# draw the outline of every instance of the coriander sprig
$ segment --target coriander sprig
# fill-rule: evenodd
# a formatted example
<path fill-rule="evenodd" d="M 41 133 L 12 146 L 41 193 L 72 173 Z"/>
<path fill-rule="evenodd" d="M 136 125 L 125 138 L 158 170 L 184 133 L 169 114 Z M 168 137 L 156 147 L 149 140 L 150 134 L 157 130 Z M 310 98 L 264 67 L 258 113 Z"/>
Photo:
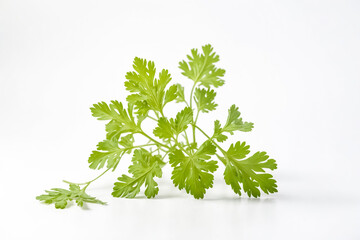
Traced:
<path fill-rule="evenodd" d="M 238 109 L 234 104 L 229 109 L 225 123 L 215 120 L 212 135 L 205 132 L 197 123 L 201 113 L 205 114 L 216 109 L 219 105 L 215 102 L 216 94 L 215 89 L 223 85 L 225 70 L 216 67 L 219 57 L 210 45 L 204 45 L 201 54 L 198 49 L 192 49 L 187 61 L 182 61 L 178 64 L 182 74 L 193 81 L 189 98 L 185 97 L 184 88 L 181 84 L 170 84 L 172 79 L 170 73 L 166 70 L 161 70 L 157 76 L 154 62 L 135 57 L 133 67 L 134 71 L 130 71 L 126 75 L 125 88 L 131 93 L 126 99 L 127 105 L 115 100 L 109 104 L 102 102 L 93 105 L 91 109 L 92 115 L 98 119 L 106 121 L 106 138 L 97 145 L 97 149 L 90 155 L 88 162 L 91 169 L 106 169 L 101 174 L 92 180 L 82 183 L 64 182 L 69 184 L 69 190 L 55 188 L 43 195 L 38 196 L 37 199 L 49 204 L 54 203 L 56 208 L 65 208 L 68 202 L 75 200 L 79 206 L 83 206 L 84 202 L 106 204 L 84 192 L 89 185 L 111 170 L 115 171 L 123 156 L 127 154 L 132 154 L 132 162 L 128 171 L 130 175 L 122 174 L 115 183 L 112 194 L 115 197 L 133 198 L 145 187 L 144 195 L 149 198 L 155 197 L 159 191 L 156 179 L 162 177 L 162 169 L 166 164 L 166 157 L 173 169 L 171 178 L 175 186 L 198 198 L 203 198 L 207 189 L 212 188 L 214 178 L 213 173 L 218 169 L 218 160 L 225 165 L 224 177 L 226 184 L 230 185 L 234 192 L 239 195 L 244 192 L 250 197 L 260 197 L 260 190 L 267 194 L 277 192 L 277 185 L 272 175 L 266 172 L 267 169 L 274 170 L 277 166 L 275 160 L 269 158 L 266 152 L 257 152 L 250 155 L 249 145 L 240 141 L 231 144 L 227 150 L 219 145 L 228 139 L 228 134 L 232 135 L 237 131 L 247 132 L 252 130 L 254 123 L 244 122 Z M 184 108 L 173 117 L 167 117 L 163 108 L 173 102 L 184 104 Z M 150 134 L 149 129 L 142 129 L 142 123 L 147 120 L 156 121 L 156 126 Z M 204 142 L 198 142 L 195 135 L 199 132 L 207 138 Z M 135 144 L 135 135 L 142 136 L 147 142 Z"/>

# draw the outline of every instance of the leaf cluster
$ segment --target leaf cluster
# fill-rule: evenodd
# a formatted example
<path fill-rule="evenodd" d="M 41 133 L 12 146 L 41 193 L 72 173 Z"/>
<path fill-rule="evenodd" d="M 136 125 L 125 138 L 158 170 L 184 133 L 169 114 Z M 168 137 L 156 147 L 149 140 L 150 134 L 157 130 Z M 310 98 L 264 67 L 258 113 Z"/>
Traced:
<path fill-rule="evenodd" d="M 107 121 L 105 125 L 106 137 L 97 146 L 88 159 L 89 167 L 94 170 L 105 169 L 98 177 L 91 181 L 84 183 L 85 187 L 81 189 L 79 184 L 70 183 L 70 190 L 57 188 L 46 191 L 47 195 L 38 196 L 37 199 L 46 203 L 54 203 L 56 208 L 64 208 L 68 201 L 74 200 L 82 207 L 83 202 L 104 203 L 84 193 L 85 189 L 94 181 L 110 170 L 114 171 L 125 155 L 132 154 L 131 164 L 128 169 L 128 174 L 122 174 L 114 184 L 112 195 L 116 197 L 133 198 L 143 191 L 146 198 L 154 198 L 159 192 L 157 179 L 162 177 L 162 169 L 168 162 L 172 168 L 172 174 L 171 179 L 175 187 L 185 191 L 196 199 L 205 197 L 207 189 L 213 187 L 214 179 L 214 173 L 218 168 L 219 162 L 225 166 L 224 177 L 225 183 L 231 187 L 236 194 L 240 195 L 243 191 L 250 197 L 260 197 L 261 191 L 267 194 L 278 192 L 276 182 L 271 174 L 265 171 L 277 169 L 276 162 L 263 151 L 250 155 L 250 146 L 243 142 L 238 141 L 234 143 L 226 150 L 221 146 L 229 137 L 237 132 L 250 132 L 255 124 L 243 120 L 239 109 L 235 104 L 229 107 L 226 121 L 215 120 L 212 134 L 206 133 L 197 123 L 200 114 L 206 114 L 217 109 L 216 96 L 216 89 L 224 84 L 225 70 L 216 65 L 220 59 L 210 44 L 202 46 L 202 51 L 192 49 L 186 60 L 180 61 L 179 66 L 182 74 L 190 80 L 192 84 L 190 95 L 186 96 L 183 85 L 176 83 L 172 83 L 172 78 L 168 70 L 164 69 L 157 72 L 154 62 L 136 57 L 133 62 L 133 70 L 126 74 L 125 89 L 131 93 L 127 96 L 125 104 L 113 99 L 110 103 L 100 102 L 91 107 L 92 115 L 99 120 Z M 174 116 L 166 116 L 166 108 L 172 102 L 182 104 L 183 108 Z M 151 131 L 142 127 L 143 121 L 153 121 L 156 126 Z M 200 133 L 207 137 L 204 142 L 198 142 L 195 136 Z"/>
<path fill-rule="evenodd" d="M 96 203 L 104 205 L 106 203 L 99 200 L 85 193 L 85 189 L 80 189 L 80 186 L 75 184 L 70 184 L 69 186 L 69 190 L 64 189 L 60 188 L 54 188 L 50 190 L 48 190 L 44 191 L 48 194 L 44 194 L 36 197 L 36 199 L 43 202 L 47 204 L 54 204 L 56 209 L 64 209 L 68 204 L 68 202 L 74 201 L 76 202 L 78 206 L 82 207 L 84 206 L 84 202 L 87 203 Z"/>

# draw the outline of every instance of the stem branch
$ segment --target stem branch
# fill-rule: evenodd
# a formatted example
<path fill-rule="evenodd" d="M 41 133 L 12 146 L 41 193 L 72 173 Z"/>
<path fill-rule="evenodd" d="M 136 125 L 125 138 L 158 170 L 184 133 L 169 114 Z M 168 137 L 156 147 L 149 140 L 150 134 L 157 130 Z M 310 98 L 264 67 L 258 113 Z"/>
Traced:
<path fill-rule="evenodd" d="M 226 155 L 226 151 L 216 143 L 213 139 L 213 137 L 211 137 L 204 132 L 201 128 L 196 125 L 192 125 L 196 128 L 206 137 L 223 153 L 223 155 Z"/>
<path fill-rule="evenodd" d="M 105 170 L 105 171 L 95 178 L 94 179 L 87 182 L 81 183 L 74 183 L 69 181 L 63 180 L 63 182 L 70 184 L 83 185 L 87 185 L 83 188 L 86 189 L 87 186 L 91 184 L 89 183 L 91 183 L 96 180 L 102 176 L 112 168 L 109 168 Z"/>
<path fill-rule="evenodd" d="M 150 136 L 144 132 L 142 131 L 139 133 L 146 137 L 152 141 L 156 144 L 159 145 L 168 149 L 170 149 L 167 145 L 163 144 L 158 141 L 154 139 Z"/>

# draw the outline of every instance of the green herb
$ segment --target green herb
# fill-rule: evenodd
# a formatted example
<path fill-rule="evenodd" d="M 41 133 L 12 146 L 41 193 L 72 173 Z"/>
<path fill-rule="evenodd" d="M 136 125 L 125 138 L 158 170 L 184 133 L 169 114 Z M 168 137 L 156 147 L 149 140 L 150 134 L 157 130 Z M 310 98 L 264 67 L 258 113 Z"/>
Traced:
<path fill-rule="evenodd" d="M 114 171 L 125 154 L 133 154 L 132 161 L 128 171 L 130 175 L 123 174 L 114 185 L 112 196 L 118 197 L 134 198 L 144 186 L 144 193 L 147 198 L 153 198 L 158 194 L 159 190 L 156 179 L 162 177 L 162 169 L 167 160 L 173 168 L 171 179 L 177 188 L 184 189 L 196 199 L 204 197 L 206 190 L 212 187 L 214 178 L 213 174 L 218 168 L 218 160 L 225 165 L 224 177 L 226 184 L 230 185 L 234 192 L 239 195 L 244 192 L 250 197 L 260 197 L 260 190 L 267 194 L 277 192 L 277 185 L 271 174 L 265 172 L 266 169 L 274 170 L 277 166 L 275 160 L 269 158 L 266 152 L 257 152 L 250 155 L 249 145 L 243 142 L 232 143 L 227 150 L 219 145 L 225 141 L 237 131 L 247 132 L 252 130 L 253 123 L 243 121 L 237 106 L 233 105 L 229 108 L 227 119 L 223 124 L 218 120 L 214 121 L 214 128 L 212 134 L 207 133 L 196 124 L 200 114 L 216 110 L 218 105 L 215 101 L 216 94 L 215 89 L 223 85 L 225 70 L 216 67 L 219 57 L 210 45 L 204 45 L 201 53 L 196 49 L 192 49 L 187 61 L 180 61 L 179 66 L 183 75 L 192 80 L 192 86 L 188 100 L 184 92 L 184 87 L 179 84 L 170 84 L 172 78 L 167 70 L 162 70 L 157 75 L 154 62 L 135 57 L 133 64 L 134 71 L 126 73 L 125 87 L 131 93 L 126 99 L 127 105 L 115 100 L 108 103 L 102 102 L 93 105 L 91 109 L 92 115 L 98 119 L 108 121 L 106 125 L 106 139 L 97 145 L 97 150 L 93 151 L 88 160 L 90 169 L 106 169 L 99 176 L 92 180 L 84 183 L 76 183 L 64 181 L 70 185 L 69 190 L 55 188 L 43 195 L 38 196 L 37 199 L 49 204 L 54 203 L 56 208 L 65 208 L 68 202 L 74 200 L 81 207 L 84 202 L 105 204 L 99 200 L 86 194 L 85 191 L 89 185 L 110 170 Z M 183 109 L 171 118 L 165 115 L 165 106 L 173 102 L 184 105 Z M 155 121 L 156 126 L 151 133 L 148 129 L 143 129 L 141 123 L 146 120 Z M 134 135 L 141 135 L 147 142 L 136 145 Z M 196 140 L 196 133 L 201 133 L 207 138 L 202 144 Z"/>

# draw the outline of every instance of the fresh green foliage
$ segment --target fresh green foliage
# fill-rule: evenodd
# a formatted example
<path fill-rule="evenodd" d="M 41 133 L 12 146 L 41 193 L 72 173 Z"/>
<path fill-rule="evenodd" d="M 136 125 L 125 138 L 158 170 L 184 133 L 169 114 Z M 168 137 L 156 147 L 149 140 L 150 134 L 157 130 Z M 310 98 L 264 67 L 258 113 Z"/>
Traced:
<path fill-rule="evenodd" d="M 51 204 L 53 203 L 55 204 L 55 208 L 60 209 L 64 209 L 67 205 L 69 201 L 71 201 L 75 200 L 78 206 L 79 206 L 83 207 L 84 203 L 84 202 L 93 203 L 106 204 L 106 203 L 99 200 L 94 197 L 92 197 L 85 193 L 85 189 L 80 189 L 80 186 L 75 184 L 70 184 L 69 186 L 69 190 L 64 189 L 60 188 L 54 188 L 49 191 L 49 190 L 44 191 L 48 194 L 41 195 L 36 197 L 36 199 L 42 201 L 47 204 Z"/>
<path fill-rule="evenodd" d="M 218 105 L 214 102 L 215 96 L 216 96 L 216 92 L 212 89 L 204 89 L 196 88 L 194 94 L 196 104 L 198 111 L 200 111 L 206 113 L 215 110 Z"/>
<path fill-rule="evenodd" d="M 182 150 L 176 149 L 170 153 L 169 157 L 170 161 L 169 162 L 174 169 L 172 173 L 172 178 L 174 185 L 178 187 L 180 190 L 185 188 L 186 192 L 192 194 L 196 199 L 203 198 L 205 193 L 208 188 L 212 187 L 213 183 L 213 177 L 212 173 L 218 168 L 217 161 L 212 160 L 208 161 L 216 152 L 216 148 L 210 141 L 206 141 L 194 154 L 189 154 L 186 156 Z"/>
<path fill-rule="evenodd" d="M 271 177 L 273 176 L 265 172 L 265 168 L 272 170 L 276 169 L 276 165 L 275 160 L 269 158 L 266 152 L 257 152 L 249 158 L 244 159 L 250 151 L 247 149 L 251 148 L 244 142 L 242 143 L 238 142 L 234 145 L 232 143 L 227 152 L 225 160 L 226 164 L 225 172 L 224 174 L 225 182 L 231 186 L 235 193 L 241 195 L 240 187 L 240 183 L 242 183 L 244 191 L 246 192 L 249 197 L 252 196 L 256 197 L 260 196 L 259 186 L 263 192 L 267 193 L 272 193 L 277 192 L 276 185 L 276 181 Z"/>
<path fill-rule="evenodd" d="M 134 198 L 143 190 L 146 197 L 151 199 L 159 193 L 158 178 L 162 178 L 162 169 L 168 161 L 173 170 L 171 178 L 175 186 L 191 195 L 196 199 L 203 198 L 207 190 L 213 186 L 214 178 L 213 173 L 217 170 L 219 162 L 225 165 L 224 178 L 226 183 L 240 196 L 243 191 L 250 197 L 260 197 L 261 191 L 267 194 L 278 192 L 276 182 L 266 170 L 274 170 L 277 166 L 275 160 L 269 158 L 266 152 L 257 152 L 249 156 L 251 147 L 244 142 L 231 143 L 227 151 L 219 145 L 227 140 L 229 135 L 233 135 L 237 131 L 248 132 L 252 130 L 254 123 L 243 121 L 237 106 L 233 105 L 229 108 L 226 121 L 214 120 L 213 135 L 208 135 L 197 123 L 200 113 L 208 113 L 215 110 L 219 105 L 215 102 L 216 94 L 215 89 L 223 85 L 224 70 L 214 65 L 219 61 L 219 57 L 210 45 L 204 45 L 201 52 L 197 49 L 192 49 L 187 61 L 182 61 L 178 64 L 182 74 L 192 80 L 192 87 L 190 91 L 190 97 L 186 96 L 184 87 L 180 83 L 170 84 L 172 78 L 168 70 L 162 70 L 157 73 L 154 62 L 135 57 L 133 64 L 133 70 L 126 74 L 125 88 L 131 93 L 126 97 L 127 105 L 115 100 L 109 103 L 101 102 L 94 104 L 91 108 L 92 115 L 99 120 L 107 121 L 105 129 L 106 133 L 105 139 L 99 143 L 88 159 L 89 167 L 95 170 L 106 168 L 99 176 L 92 180 L 84 183 L 75 183 L 64 181 L 70 185 L 69 190 L 54 188 L 45 195 L 41 195 L 36 198 L 47 203 L 54 203 L 56 208 L 65 208 L 68 202 L 74 200 L 80 207 L 85 202 L 105 204 L 84 192 L 88 186 L 107 172 L 116 170 L 123 157 L 129 154 L 133 154 L 128 171 L 130 175 L 122 174 L 114 184 L 112 195 L 116 197 Z M 184 106 L 175 116 L 170 117 L 165 114 L 167 107 L 172 101 Z M 155 128 L 151 130 L 142 128 L 143 121 L 153 121 Z M 202 142 L 196 140 L 196 133 L 202 133 L 207 139 Z M 134 143 L 139 141 L 138 146 Z"/>
<path fill-rule="evenodd" d="M 133 173 L 133 177 L 130 177 L 124 174 L 118 178 L 119 182 L 116 182 L 113 191 L 112 195 L 115 197 L 123 197 L 132 198 L 136 196 L 140 191 L 140 187 L 145 183 L 146 188 L 145 195 L 149 198 L 155 197 L 159 190 L 157 186 L 159 185 L 154 181 L 154 177 L 162 178 L 162 168 L 165 164 L 162 160 L 161 155 L 153 155 L 145 149 L 141 148 L 134 151 L 134 154 L 132 160 L 132 165 L 129 166 L 129 173 Z"/>
<path fill-rule="evenodd" d="M 198 49 L 191 49 L 191 55 L 186 55 L 189 61 L 187 62 L 184 60 L 179 63 L 179 69 L 183 70 L 182 74 L 190 79 L 194 81 L 194 87 L 198 82 L 205 87 L 208 88 L 212 86 L 216 88 L 224 84 L 224 80 L 220 79 L 225 75 L 225 70 L 220 68 L 216 68 L 214 64 L 219 61 L 219 56 L 214 52 L 212 47 L 209 44 L 202 47 L 203 52 L 202 54 L 198 53 Z"/>

